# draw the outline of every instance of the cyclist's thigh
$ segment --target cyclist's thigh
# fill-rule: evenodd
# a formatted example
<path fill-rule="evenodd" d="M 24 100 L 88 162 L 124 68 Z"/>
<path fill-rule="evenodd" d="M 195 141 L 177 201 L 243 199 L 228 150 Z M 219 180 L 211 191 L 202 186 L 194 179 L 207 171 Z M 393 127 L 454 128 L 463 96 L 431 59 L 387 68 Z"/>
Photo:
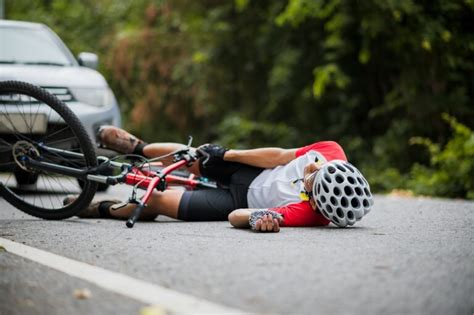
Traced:
<path fill-rule="evenodd" d="M 188 221 L 222 221 L 227 220 L 228 214 L 236 208 L 230 191 L 226 189 L 211 189 L 207 190 L 203 190 L 187 191 L 183 193 L 179 206 L 178 213 L 178 219 Z"/>
<path fill-rule="evenodd" d="M 202 164 L 202 160 L 199 160 L 199 166 L 200 174 L 203 176 L 216 181 L 221 184 L 228 185 L 230 184 L 232 175 L 240 169 L 244 164 L 233 162 L 223 161 L 214 163 L 212 166 L 204 167 Z"/>

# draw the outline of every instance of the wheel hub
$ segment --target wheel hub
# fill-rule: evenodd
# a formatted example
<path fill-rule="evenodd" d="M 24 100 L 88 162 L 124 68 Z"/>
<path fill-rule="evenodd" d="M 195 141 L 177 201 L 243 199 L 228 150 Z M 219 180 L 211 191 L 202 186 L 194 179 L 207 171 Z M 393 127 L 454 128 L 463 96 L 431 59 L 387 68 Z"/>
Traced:
<path fill-rule="evenodd" d="M 22 140 L 15 143 L 12 148 L 12 154 L 16 164 L 22 169 L 31 173 L 34 170 L 27 168 L 26 163 L 27 159 L 30 158 L 34 159 L 40 156 L 40 154 L 36 147 L 32 143 Z"/>

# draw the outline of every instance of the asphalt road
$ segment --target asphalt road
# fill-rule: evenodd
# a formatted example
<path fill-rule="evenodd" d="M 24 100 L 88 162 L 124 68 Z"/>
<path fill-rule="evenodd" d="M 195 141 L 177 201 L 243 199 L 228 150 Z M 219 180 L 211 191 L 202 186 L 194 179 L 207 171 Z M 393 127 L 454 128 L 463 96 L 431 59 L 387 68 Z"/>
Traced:
<path fill-rule="evenodd" d="M 63 221 L 43 221 L 24 214 L 0 199 L 0 236 L 11 240 L 153 283 L 227 306 L 250 312 L 274 314 L 474 314 L 474 202 L 451 200 L 387 197 L 377 195 L 373 211 L 354 227 L 343 229 L 334 227 L 318 228 L 285 228 L 278 234 L 263 234 L 234 229 L 226 222 L 186 223 L 159 217 L 156 222 L 144 223 L 140 222 L 132 229 L 126 229 L 123 221 L 70 219 Z M 144 304 L 107 291 L 7 252 L 0 252 L 0 314 L 138 314 Z M 87 288 L 91 293 L 90 299 L 78 300 L 73 293 L 78 288 Z M 122 197 L 127 194 L 129 188 L 115 187 L 109 193 Z"/>

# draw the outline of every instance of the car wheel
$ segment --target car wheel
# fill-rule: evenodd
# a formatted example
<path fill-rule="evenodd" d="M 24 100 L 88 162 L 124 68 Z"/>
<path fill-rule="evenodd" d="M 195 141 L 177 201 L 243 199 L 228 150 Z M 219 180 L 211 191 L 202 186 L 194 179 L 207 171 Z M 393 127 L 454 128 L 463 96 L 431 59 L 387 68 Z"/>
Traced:
<path fill-rule="evenodd" d="M 15 169 L 14 175 L 18 185 L 18 187 L 23 187 L 36 184 L 36 183 L 38 179 L 38 173 L 28 172 L 21 169 L 17 169 L 16 171 Z"/>

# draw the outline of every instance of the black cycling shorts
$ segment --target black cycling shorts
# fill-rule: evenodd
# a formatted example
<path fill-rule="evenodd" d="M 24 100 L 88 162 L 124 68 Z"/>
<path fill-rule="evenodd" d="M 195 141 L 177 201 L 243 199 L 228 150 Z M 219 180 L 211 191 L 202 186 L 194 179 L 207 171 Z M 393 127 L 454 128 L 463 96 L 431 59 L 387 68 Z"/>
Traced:
<path fill-rule="evenodd" d="M 201 175 L 217 182 L 220 188 L 189 191 L 183 193 L 179 206 L 178 215 L 178 219 L 186 221 L 220 221 L 227 220 L 228 214 L 236 209 L 243 208 L 248 208 L 247 197 L 248 188 L 250 184 L 264 169 L 258 168 L 238 163 L 223 161 L 205 169 L 200 162 Z"/>

